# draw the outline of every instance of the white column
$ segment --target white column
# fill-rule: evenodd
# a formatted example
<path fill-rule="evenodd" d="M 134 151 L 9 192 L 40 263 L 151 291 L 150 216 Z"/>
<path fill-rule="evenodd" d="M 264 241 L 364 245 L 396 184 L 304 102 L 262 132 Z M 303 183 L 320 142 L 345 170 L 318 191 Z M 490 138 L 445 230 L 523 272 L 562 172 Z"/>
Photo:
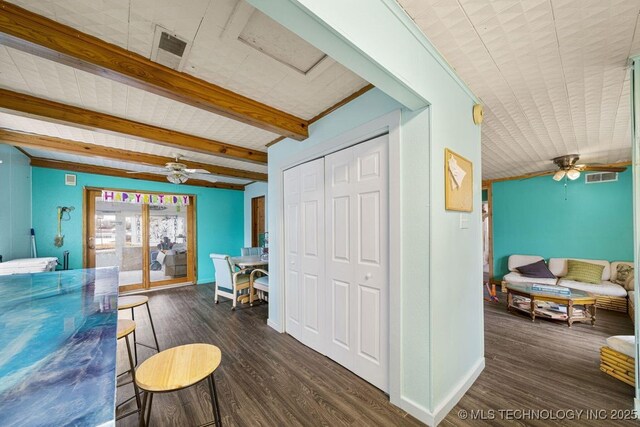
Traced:
<path fill-rule="evenodd" d="M 632 134 L 632 154 L 633 188 L 634 244 L 634 255 L 635 271 L 638 272 L 640 267 L 640 205 L 640 173 L 639 169 L 640 163 L 640 57 L 632 58 L 633 64 L 631 71 L 631 112 Z M 634 291 L 634 306 L 636 307 L 634 323 L 635 327 L 636 349 L 635 359 L 636 361 L 636 377 L 635 382 L 636 386 L 635 401 L 635 410 L 640 412 L 640 389 L 638 380 L 640 363 L 640 355 L 638 343 L 640 343 L 639 322 L 639 307 L 640 294 Z M 639 276 L 636 272 L 635 277 L 634 289 L 639 290 Z"/>

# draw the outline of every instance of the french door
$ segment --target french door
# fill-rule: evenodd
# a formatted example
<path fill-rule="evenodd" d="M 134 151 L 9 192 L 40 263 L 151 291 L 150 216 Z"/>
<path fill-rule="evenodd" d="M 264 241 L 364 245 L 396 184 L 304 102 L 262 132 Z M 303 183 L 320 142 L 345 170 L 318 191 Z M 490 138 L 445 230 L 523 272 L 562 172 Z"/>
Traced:
<path fill-rule="evenodd" d="M 288 333 L 303 343 L 336 361 L 384 391 L 388 391 L 389 324 L 388 217 L 388 134 L 284 171 L 285 244 L 285 295 L 286 329 Z"/>
<path fill-rule="evenodd" d="M 102 189 L 85 189 L 84 246 L 84 268 L 95 268 L 113 266 L 119 267 L 119 288 L 121 292 L 152 288 L 156 286 L 195 282 L 195 220 L 194 197 L 189 195 L 190 203 L 186 205 L 162 205 L 127 203 L 102 200 Z"/>

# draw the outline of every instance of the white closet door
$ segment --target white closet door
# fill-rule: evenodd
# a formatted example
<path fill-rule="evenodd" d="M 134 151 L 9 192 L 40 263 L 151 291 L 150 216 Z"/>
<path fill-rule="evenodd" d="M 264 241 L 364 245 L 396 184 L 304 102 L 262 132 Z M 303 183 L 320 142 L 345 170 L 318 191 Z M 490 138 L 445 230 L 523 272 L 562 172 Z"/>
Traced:
<path fill-rule="evenodd" d="M 285 172 L 284 180 L 285 190 L 285 231 L 286 292 L 287 332 L 305 344 L 321 352 L 325 334 L 324 327 L 325 323 L 324 288 L 324 241 L 325 237 L 324 226 L 324 158 L 301 165 Z"/>
<path fill-rule="evenodd" d="M 388 391 L 388 355 L 389 351 L 388 328 L 388 175 L 388 136 L 384 135 L 375 139 L 335 153 L 325 157 L 325 174 L 327 253 L 326 257 L 327 307 L 327 329 L 329 333 L 326 354 L 335 360 L 384 391 Z"/>
<path fill-rule="evenodd" d="M 286 329 L 288 333 L 295 337 L 299 337 L 301 329 L 301 315 L 299 303 L 300 299 L 300 286 L 301 268 L 299 243 L 301 231 L 300 224 L 300 168 L 294 168 L 284 172 L 284 184 L 285 256 L 285 305 Z"/>

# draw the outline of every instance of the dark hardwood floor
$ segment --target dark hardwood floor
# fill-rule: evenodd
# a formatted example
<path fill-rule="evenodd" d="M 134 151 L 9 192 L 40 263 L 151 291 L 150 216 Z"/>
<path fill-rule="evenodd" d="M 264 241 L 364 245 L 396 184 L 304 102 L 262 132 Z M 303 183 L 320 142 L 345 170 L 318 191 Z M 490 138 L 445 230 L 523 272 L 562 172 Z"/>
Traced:
<path fill-rule="evenodd" d="M 495 425 L 530 425 L 535 426 L 638 425 L 637 421 L 617 422 L 613 420 L 587 420 L 584 412 L 580 420 L 500 420 L 500 412 L 495 412 L 496 420 L 461 420 L 458 414 L 462 409 L 468 414 L 473 410 L 522 410 L 526 409 L 559 411 L 566 410 L 606 410 L 617 409 L 633 409 L 634 388 L 599 371 L 599 348 L 604 345 L 607 337 L 614 335 L 632 335 L 634 331 L 633 324 L 628 315 L 605 310 L 598 310 L 596 324 L 593 328 L 590 324 L 575 324 L 569 329 L 565 323 L 543 320 L 532 322 L 526 315 L 506 313 L 506 295 L 499 292 L 500 304 L 485 302 L 485 369 L 469 391 L 443 421 L 440 426 Z"/>
<path fill-rule="evenodd" d="M 234 313 L 230 309 L 230 302 L 222 298 L 219 305 L 214 305 L 214 289 L 212 285 L 198 285 L 149 293 L 151 309 L 161 349 L 196 342 L 212 343 L 222 350 L 222 362 L 215 375 L 223 426 L 248 426 L 347 425 L 360 426 L 383 425 L 422 425 L 418 421 L 390 403 L 384 393 L 336 363 L 303 345 L 288 335 L 278 333 L 266 325 L 267 305 L 251 307 L 242 304 Z M 191 388 L 154 397 L 151 424 L 166 426 L 194 426 L 209 422 L 213 419 L 206 382 Z M 146 317 L 142 311 L 136 317 L 139 341 L 152 342 Z M 132 386 L 118 388 L 118 402 L 134 394 Z M 119 345 L 119 372 L 126 370 L 124 345 Z M 136 414 L 116 422 L 118 426 L 136 426 Z M 154 354 L 152 350 L 142 348 L 139 353 L 140 361 Z M 133 401 L 124 411 L 136 406 Z"/>
<path fill-rule="evenodd" d="M 239 308 L 234 314 L 230 310 L 230 302 L 213 305 L 213 285 L 201 285 L 148 293 L 161 348 L 196 342 L 213 343 L 222 349 L 223 362 L 215 373 L 224 425 L 251 426 L 319 425 L 400 426 L 421 425 L 416 419 L 390 404 L 385 394 L 332 361 L 308 348 L 286 334 L 279 334 L 266 325 L 267 307 Z M 486 368 L 477 381 L 441 424 L 445 426 L 488 425 L 615 425 L 613 421 L 563 420 L 520 421 L 459 419 L 458 411 L 513 409 L 583 410 L 592 409 L 632 409 L 634 389 L 600 372 L 598 366 L 599 349 L 607 336 L 633 333 L 633 326 L 627 315 L 599 310 L 596 327 L 578 323 L 569 329 L 565 324 L 541 320 L 532 323 L 527 317 L 506 313 L 503 295 L 501 304 L 485 303 L 485 338 Z M 212 417 L 206 383 L 188 389 L 154 397 L 151 425 L 174 426 L 200 425 L 210 421 Z M 149 327 L 144 314 L 137 315 L 139 340 L 150 342 Z M 118 389 L 118 402 L 133 394 L 131 385 Z M 118 426 L 136 426 L 136 415 L 117 421 Z M 126 357 L 121 344 L 119 358 L 119 371 L 124 370 Z M 152 355 L 152 351 L 142 348 L 140 354 L 141 361 Z"/>

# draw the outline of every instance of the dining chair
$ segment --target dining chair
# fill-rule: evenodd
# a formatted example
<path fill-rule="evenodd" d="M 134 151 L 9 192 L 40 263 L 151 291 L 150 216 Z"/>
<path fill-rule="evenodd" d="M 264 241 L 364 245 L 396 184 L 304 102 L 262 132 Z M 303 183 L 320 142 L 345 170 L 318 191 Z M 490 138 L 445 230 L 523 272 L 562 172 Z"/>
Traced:
<path fill-rule="evenodd" d="M 258 296 L 260 300 L 265 300 L 264 293 L 269 293 L 269 282 L 268 271 L 262 269 L 256 268 L 251 272 L 250 277 L 250 296 L 249 301 L 251 307 L 253 304 L 253 289 L 259 291 Z M 259 272 L 263 276 L 256 277 Z"/>
<path fill-rule="evenodd" d="M 263 249 L 262 247 L 243 247 L 245 248 L 241 248 L 241 255 L 244 256 L 257 256 L 262 255 Z"/>
<path fill-rule="evenodd" d="M 210 254 L 215 270 L 215 293 L 214 300 L 217 305 L 219 295 L 232 299 L 232 310 L 235 310 L 237 303 L 237 297 L 240 291 L 250 288 L 250 277 L 249 273 L 250 269 L 244 269 L 234 272 L 234 267 L 229 256 L 221 254 Z"/>

